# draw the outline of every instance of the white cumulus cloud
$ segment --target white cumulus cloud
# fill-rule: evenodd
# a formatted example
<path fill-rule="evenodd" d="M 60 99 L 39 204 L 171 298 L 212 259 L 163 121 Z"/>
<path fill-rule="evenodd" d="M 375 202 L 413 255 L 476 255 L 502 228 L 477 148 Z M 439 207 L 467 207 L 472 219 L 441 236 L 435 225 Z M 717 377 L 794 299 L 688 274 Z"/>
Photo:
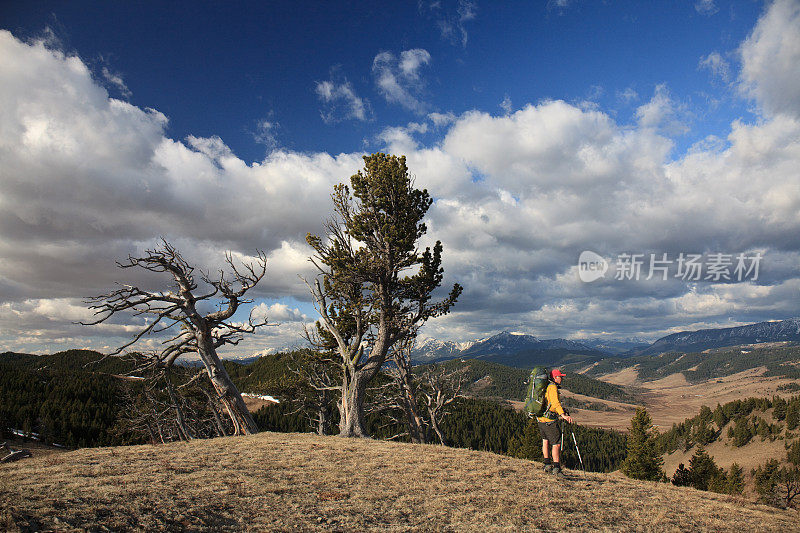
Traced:
<path fill-rule="evenodd" d="M 740 76 L 741 89 L 761 106 L 765 112 L 771 115 L 782 113 L 800 118 L 800 85 L 797 81 L 800 77 L 800 2 L 796 0 L 776 0 L 768 6 L 752 32 L 739 48 L 742 64 Z"/>

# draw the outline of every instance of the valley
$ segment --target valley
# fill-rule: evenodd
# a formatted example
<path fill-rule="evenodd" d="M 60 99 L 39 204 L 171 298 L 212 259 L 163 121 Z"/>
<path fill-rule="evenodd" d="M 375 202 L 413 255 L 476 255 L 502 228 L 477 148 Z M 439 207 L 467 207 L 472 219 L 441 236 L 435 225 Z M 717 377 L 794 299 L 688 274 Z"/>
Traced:
<path fill-rule="evenodd" d="M 727 376 L 699 383 L 689 383 L 681 372 L 653 381 L 640 381 L 636 371 L 633 367 L 598 377 L 603 382 L 634 388 L 653 419 L 654 426 L 663 432 L 673 425 L 697 414 L 702 406 L 706 405 L 713 409 L 718 404 L 724 404 L 731 401 L 750 397 L 769 398 L 776 394 L 789 395 L 778 391 L 778 387 L 797 381 L 783 377 L 765 377 L 766 367 L 759 367 L 750 369 Z M 613 411 L 599 411 L 577 408 L 572 410 L 581 423 L 590 426 L 625 431 L 629 428 L 632 415 L 637 405 L 592 398 L 582 398 L 565 390 L 564 396 L 589 400 L 608 405 Z"/>

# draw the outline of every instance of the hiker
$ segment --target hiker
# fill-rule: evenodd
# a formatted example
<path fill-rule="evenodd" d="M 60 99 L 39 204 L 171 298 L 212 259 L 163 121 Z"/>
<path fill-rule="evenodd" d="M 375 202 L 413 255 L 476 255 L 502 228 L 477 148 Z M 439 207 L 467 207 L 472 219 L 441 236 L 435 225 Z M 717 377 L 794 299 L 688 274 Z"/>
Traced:
<path fill-rule="evenodd" d="M 544 401 L 546 409 L 542 416 L 538 417 L 538 424 L 543 441 L 544 471 L 555 475 L 560 478 L 564 478 L 560 463 L 561 439 L 561 429 L 558 422 L 558 418 L 566 420 L 570 424 L 574 421 L 564 410 L 559 401 L 558 390 L 565 374 L 558 369 L 553 369 L 549 375 L 549 382 L 546 389 Z"/>

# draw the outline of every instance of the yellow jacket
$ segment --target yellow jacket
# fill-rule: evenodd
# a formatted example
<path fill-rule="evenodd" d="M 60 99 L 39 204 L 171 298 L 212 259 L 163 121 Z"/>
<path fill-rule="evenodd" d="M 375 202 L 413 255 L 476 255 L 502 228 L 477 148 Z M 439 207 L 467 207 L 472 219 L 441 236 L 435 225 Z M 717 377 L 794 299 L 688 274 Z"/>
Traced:
<path fill-rule="evenodd" d="M 555 382 L 550 382 L 547 387 L 545 394 L 545 401 L 548 408 L 544 415 L 551 415 L 556 412 L 559 415 L 564 415 L 564 410 L 560 403 L 558 396 L 558 387 Z M 540 422 L 546 423 L 555 421 L 558 417 L 552 418 L 543 416 L 536 419 Z"/>

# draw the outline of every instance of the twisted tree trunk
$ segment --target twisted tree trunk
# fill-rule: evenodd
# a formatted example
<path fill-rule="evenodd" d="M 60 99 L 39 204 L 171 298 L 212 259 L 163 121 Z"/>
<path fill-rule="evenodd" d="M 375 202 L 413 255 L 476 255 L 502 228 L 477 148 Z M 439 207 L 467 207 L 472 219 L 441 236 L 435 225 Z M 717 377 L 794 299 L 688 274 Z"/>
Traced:
<path fill-rule="evenodd" d="M 224 408 L 231 420 L 234 430 L 234 435 L 253 434 L 258 432 L 258 427 L 243 400 L 239 391 L 225 369 L 210 337 L 200 332 L 197 337 L 200 358 L 204 364 L 212 384 L 217 394 L 217 398 Z"/>

